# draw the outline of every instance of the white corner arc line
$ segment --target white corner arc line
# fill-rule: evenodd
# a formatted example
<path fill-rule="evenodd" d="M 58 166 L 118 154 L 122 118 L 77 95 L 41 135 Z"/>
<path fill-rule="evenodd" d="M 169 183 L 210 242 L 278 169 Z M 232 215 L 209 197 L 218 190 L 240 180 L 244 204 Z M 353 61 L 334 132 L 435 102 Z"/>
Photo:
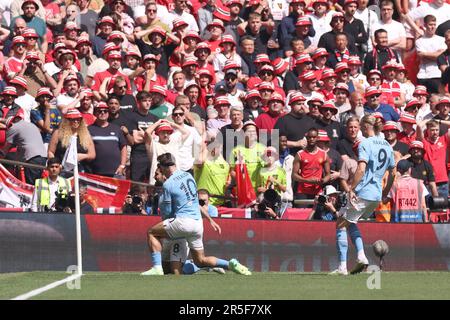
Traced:
<path fill-rule="evenodd" d="M 26 300 L 30 298 L 38 295 L 46 291 L 50 290 L 54 288 L 70 281 L 76 280 L 76 279 L 81 277 L 82 275 L 77 273 L 66 278 L 49 284 L 45 286 L 31 291 L 27 293 L 23 294 L 11 299 L 12 300 Z"/>

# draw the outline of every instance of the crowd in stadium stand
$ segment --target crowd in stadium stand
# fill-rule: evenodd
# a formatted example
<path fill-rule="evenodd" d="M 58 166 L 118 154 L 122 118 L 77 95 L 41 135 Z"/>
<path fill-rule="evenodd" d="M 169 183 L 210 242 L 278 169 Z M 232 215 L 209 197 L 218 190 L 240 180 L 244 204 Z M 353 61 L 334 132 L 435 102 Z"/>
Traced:
<path fill-rule="evenodd" d="M 450 104 L 448 89 L 450 78 L 450 1 L 437 0 L 161 0 L 0 0 L 1 23 L 0 82 L 0 142 L 3 157 L 44 166 L 48 158 L 63 157 L 73 134 L 77 135 L 80 170 L 89 173 L 155 184 L 156 157 L 167 152 L 175 154 L 178 168 L 193 173 L 199 188 L 211 194 L 210 204 L 227 206 L 237 181 L 235 163 L 245 163 L 252 187 L 259 198 L 268 189 L 274 189 L 287 207 L 298 206 L 293 200 L 314 199 L 329 185 L 343 192 L 347 191 L 356 171 L 358 143 L 362 140 L 359 121 L 364 115 L 371 114 L 384 126 L 382 133 L 393 149 L 397 160 L 408 159 L 412 166 L 411 176 L 423 181 L 430 196 L 448 197 L 448 136 Z M 390 221 L 390 202 L 380 204 L 375 214 L 378 221 Z M 25 171 L 26 182 L 33 185 L 42 172 L 32 168 Z"/>

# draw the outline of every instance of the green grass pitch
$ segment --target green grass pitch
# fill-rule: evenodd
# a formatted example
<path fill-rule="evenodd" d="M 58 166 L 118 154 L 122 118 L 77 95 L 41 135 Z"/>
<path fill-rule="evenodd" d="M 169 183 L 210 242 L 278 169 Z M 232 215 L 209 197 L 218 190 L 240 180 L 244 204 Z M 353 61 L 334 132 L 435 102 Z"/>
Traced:
<path fill-rule="evenodd" d="M 247 277 L 229 273 L 222 275 L 202 271 L 197 274 L 189 276 L 141 276 L 137 273 L 122 273 L 88 272 L 81 278 L 81 290 L 69 290 L 65 284 L 32 298 L 34 299 L 104 299 L 139 300 L 144 299 L 183 300 L 187 299 L 210 300 L 295 300 L 318 299 L 341 299 L 345 300 L 366 299 L 450 299 L 450 272 L 381 272 L 380 289 L 368 290 L 367 285 L 367 279 L 372 275 L 365 273 L 353 276 L 332 276 L 325 273 L 278 273 L 274 272 L 256 273 Z M 0 299 L 10 299 L 69 276 L 62 272 L 30 272 L 20 273 L 0 274 Z"/>

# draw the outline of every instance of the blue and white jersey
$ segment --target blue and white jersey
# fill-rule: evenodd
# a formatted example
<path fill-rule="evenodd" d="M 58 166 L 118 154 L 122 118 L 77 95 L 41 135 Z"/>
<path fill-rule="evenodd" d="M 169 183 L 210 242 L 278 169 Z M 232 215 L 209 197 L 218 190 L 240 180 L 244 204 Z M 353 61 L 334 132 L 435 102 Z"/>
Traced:
<path fill-rule="evenodd" d="M 365 172 L 361 180 L 355 189 L 355 193 L 359 198 L 370 201 L 381 201 L 382 197 L 382 179 L 387 169 L 395 168 L 395 163 L 393 149 L 387 141 L 377 136 L 373 136 L 366 139 L 361 142 L 358 149 L 359 155 L 359 161 L 363 161 L 367 164 Z"/>
<path fill-rule="evenodd" d="M 160 209 L 163 220 L 170 218 L 180 217 L 189 218 L 197 220 L 201 219 L 201 213 L 200 213 L 196 183 L 192 175 L 186 172 L 179 170 L 177 170 L 164 182 L 163 187 L 162 201 L 160 203 Z"/>

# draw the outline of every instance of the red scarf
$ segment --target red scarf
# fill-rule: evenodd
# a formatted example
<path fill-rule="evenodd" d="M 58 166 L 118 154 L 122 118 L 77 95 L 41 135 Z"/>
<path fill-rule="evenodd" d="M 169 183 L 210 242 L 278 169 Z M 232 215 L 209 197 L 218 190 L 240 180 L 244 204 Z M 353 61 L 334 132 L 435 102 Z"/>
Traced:
<path fill-rule="evenodd" d="M 338 62 L 348 62 L 349 56 L 349 50 L 346 48 L 344 52 L 342 54 L 339 50 L 335 49 L 335 55 Z"/>

